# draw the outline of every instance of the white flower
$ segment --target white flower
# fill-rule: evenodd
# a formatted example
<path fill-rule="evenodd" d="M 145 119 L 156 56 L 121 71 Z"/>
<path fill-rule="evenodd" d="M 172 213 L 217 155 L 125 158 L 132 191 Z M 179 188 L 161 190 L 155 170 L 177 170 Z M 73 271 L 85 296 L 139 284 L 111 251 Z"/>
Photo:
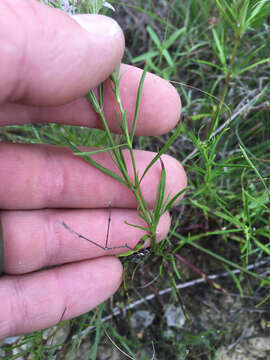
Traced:
<path fill-rule="evenodd" d="M 111 4 L 106 1 L 104 1 L 103 6 L 108 8 L 112 10 L 113 11 L 115 11 L 115 9 Z"/>

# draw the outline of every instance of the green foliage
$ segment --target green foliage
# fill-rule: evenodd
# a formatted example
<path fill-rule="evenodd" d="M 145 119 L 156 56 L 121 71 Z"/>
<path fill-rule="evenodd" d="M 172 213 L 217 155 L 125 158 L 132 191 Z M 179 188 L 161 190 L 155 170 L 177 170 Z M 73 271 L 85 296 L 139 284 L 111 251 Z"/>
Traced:
<path fill-rule="evenodd" d="M 270 194 L 269 189 L 270 167 L 270 148 L 269 103 L 270 93 L 269 74 L 270 70 L 269 29 L 270 2 L 265 0 L 179 0 L 167 1 L 165 12 L 161 1 L 110 1 L 116 8 L 115 17 L 121 12 L 119 19 L 127 34 L 132 33 L 133 50 L 128 49 L 126 57 L 135 65 L 144 67 L 146 60 L 149 71 L 173 81 L 182 96 L 184 119 L 172 133 L 166 136 L 153 139 L 145 138 L 135 139 L 134 134 L 145 72 L 138 89 L 136 109 L 132 130 L 128 130 L 125 113 L 119 95 L 119 77 L 117 72 L 110 78 L 121 116 L 117 120 L 123 133 L 120 142 L 111 134 L 102 110 L 103 90 L 101 85 L 98 99 L 92 91 L 87 95 L 103 124 L 105 131 L 51 124 L 42 126 L 25 125 L 1 128 L 0 135 L 7 141 L 31 143 L 47 143 L 71 147 L 74 153 L 130 188 L 137 198 L 139 215 L 145 219 L 146 225 L 143 229 L 150 233 L 152 253 L 133 266 L 134 250 L 124 255 L 125 277 L 123 291 L 116 296 L 120 308 L 134 302 L 134 298 L 147 296 L 142 284 L 149 283 L 159 300 L 153 305 L 150 300 L 146 301 L 148 307 L 156 311 L 155 325 L 146 329 L 141 341 L 130 323 L 131 310 L 127 311 L 127 316 L 120 321 L 101 325 L 102 313 L 108 313 L 108 304 L 94 313 L 84 315 L 71 323 L 76 340 L 70 344 L 63 344 L 62 349 L 68 348 L 69 359 L 80 345 L 85 332 L 91 337 L 92 346 L 89 350 L 89 359 L 98 358 L 98 346 L 106 336 L 103 326 L 120 348 L 135 359 L 150 358 L 153 354 L 152 339 L 157 358 L 186 359 L 205 359 L 200 354 L 205 353 L 208 359 L 214 358 L 216 344 L 221 342 L 227 345 L 234 342 L 234 335 L 228 341 L 228 324 L 204 324 L 196 327 L 201 312 L 202 302 L 193 307 L 192 301 L 186 301 L 189 291 L 182 290 L 180 294 L 177 285 L 198 274 L 214 288 L 218 288 L 206 276 L 224 269 L 231 280 L 221 285 L 230 293 L 238 292 L 241 297 L 252 296 L 257 285 L 256 300 L 253 305 L 262 306 L 269 300 L 269 275 L 261 275 L 260 268 L 254 269 L 249 267 L 266 260 L 270 254 Z M 173 226 L 167 238 L 158 245 L 155 240 L 156 229 L 160 216 L 172 206 L 181 193 L 172 198 L 165 199 L 164 191 L 167 178 L 161 159 L 166 152 L 183 162 L 189 178 L 189 187 L 184 199 L 172 212 Z M 164 320 L 160 291 L 165 286 L 172 290 L 165 300 L 182 307 L 192 321 L 183 328 L 169 333 Z M 123 151 L 128 151 L 132 159 L 134 146 L 151 150 L 160 149 L 141 177 L 137 177 L 136 164 L 133 160 L 134 183 L 128 176 Z M 154 209 L 149 209 L 140 192 L 140 184 L 142 179 L 155 162 L 160 164 L 161 174 Z M 37 354 L 41 357 L 56 352 L 56 347 L 47 348 L 39 332 L 22 338 L 17 346 L 21 353 Z M 121 172 L 121 176 L 106 169 L 92 159 L 91 155 L 103 151 L 109 151 Z M 79 1 L 77 5 L 79 11 L 90 11 L 90 2 Z M 90 146 L 96 149 L 90 152 L 82 152 L 78 146 Z M 31 344 L 28 352 L 21 347 L 23 343 Z M 218 302 L 218 295 L 214 292 L 212 303 Z M 204 290 L 202 297 L 206 297 L 211 290 Z M 147 235 L 135 250 L 140 250 Z M 129 285 L 129 271 L 134 285 Z M 132 14 L 136 20 L 135 24 L 128 13 Z"/>

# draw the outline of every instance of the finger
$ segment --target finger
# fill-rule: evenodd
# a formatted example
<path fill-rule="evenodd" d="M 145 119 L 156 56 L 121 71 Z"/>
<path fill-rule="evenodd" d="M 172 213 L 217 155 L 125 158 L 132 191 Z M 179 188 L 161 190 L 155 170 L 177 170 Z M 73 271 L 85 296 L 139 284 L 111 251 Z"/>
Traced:
<path fill-rule="evenodd" d="M 47 210 L 25 211 L 1 211 L 1 217 L 3 226 L 4 252 L 4 272 L 10 274 L 21 274 L 34 271 L 44 267 L 108 255 L 124 253 L 134 248 L 139 241 L 148 232 L 127 224 L 146 227 L 146 223 L 139 217 L 136 210 L 126 209 L 112 209 L 111 216 L 107 208 L 97 210 Z M 168 212 L 161 217 L 156 233 L 158 242 L 167 236 L 170 225 L 170 218 Z M 109 250 L 103 250 L 106 246 Z"/>
<path fill-rule="evenodd" d="M 162 79 L 151 73 L 147 73 L 143 86 L 142 94 L 138 119 L 136 129 L 136 135 L 158 135 L 166 133 L 174 127 L 179 119 L 181 110 L 181 104 L 179 96 L 176 90 L 169 82 Z M 82 97 L 67 104 L 53 107 L 46 107 L 28 106 L 10 103 L 0 105 L 0 125 L 7 125 L 31 123 L 46 123 L 50 122 L 98 128 L 102 129 L 102 123 L 85 97 Z M 142 70 L 132 66 L 122 64 L 120 72 L 122 75 L 120 83 L 120 94 L 123 107 L 126 111 L 126 116 L 130 129 L 132 125 L 136 106 L 137 91 L 142 74 Z M 110 85 L 110 80 L 105 81 L 105 93 L 104 112 L 111 131 L 119 133 L 120 129 L 115 118 L 116 111 L 120 119 L 119 109 Z"/>
<path fill-rule="evenodd" d="M 0 281 L 0 339 L 9 336 L 19 334 L 23 334 L 51 326 L 60 321 L 63 314 L 63 320 L 77 316 L 94 308 L 99 304 L 111 296 L 117 289 L 121 282 L 122 269 L 120 261 L 113 257 L 106 257 L 67 265 L 40 272 L 22 276 L 3 276 Z"/>
<path fill-rule="evenodd" d="M 1 180 L 0 193 L 0 209 L 35 209 L 64 207 L 69 208 L 91 208 L 108 207 L 109 202 L 115 207 L 137 208 L 137 200 L 130 189 L 92 166 L 78 156 L 73 155 L 69 149 L 44 145 L 30 145 L 1 143 L 0 148 L 0 176 Z M 170 156 L 163 155 L 162 159 L 164 163 L 166 174 L 166 187 L 165 196 L 173 196 L 186 187 L 186 175 L 180 163 Z M 160 180 L 161 165 L 158 160 L 151 168 L 141 182 L 141 191 L 150 208 L 154 206 L 157 188 Z M 135 150 L 135 161 L 140 179 L 146 167 L 156 154 L 150 152 Z M 119 174 L 119 170 L 111 159 L 108 153 L 101 153 L 90 156 L 105 167 Z M 131 179 L 133 175 L 132 162 L 127 151 L 124 151 L 127 167 Z"/>
<path fill-rule="evenodd" d="M 0 75 L 1 81 L 0 102 L 17 102 L 38 105 L 54 105 L 68 102 L 85 94 L 109 76 L 121 60 L 124 48 L 124 38 L 121 30 L 115 21 L 107 17 L 98 15 L 78 15 L 72 17 L 63 12 L 44 5 L 34 0 L 1 0 L 0 7 L 1 18 L 0 31 L 1 48 L 0 52 L 1 60 Z"/>

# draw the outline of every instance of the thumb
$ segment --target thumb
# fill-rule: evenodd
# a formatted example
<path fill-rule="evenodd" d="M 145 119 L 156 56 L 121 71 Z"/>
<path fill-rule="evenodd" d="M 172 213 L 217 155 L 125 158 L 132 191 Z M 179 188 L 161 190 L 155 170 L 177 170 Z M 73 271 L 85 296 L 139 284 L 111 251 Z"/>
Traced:
<path fill-rule="evenodd" d="M 108 77 L 120 62 L 124 51 L 124 39 L 122 31 L 116 22 L 110 18 L 104 16 L 91 14 L 71 16 L 61 11 L 42 4 L 35 0 L 1 0 L 0 5 L 1 20 L 0 25 L 0 76 L 1 80 L 0 95 L 0 103 L 9 102 L 16 102 L 34 105 L 56 105 L 68 102 L 86 93 Z"/>

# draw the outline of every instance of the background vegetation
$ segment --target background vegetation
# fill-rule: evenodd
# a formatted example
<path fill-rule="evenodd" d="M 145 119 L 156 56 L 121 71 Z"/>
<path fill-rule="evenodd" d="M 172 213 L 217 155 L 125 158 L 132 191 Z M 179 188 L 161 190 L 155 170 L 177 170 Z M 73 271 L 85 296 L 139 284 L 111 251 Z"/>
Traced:
<path fill-rule="evenodd" d="M 150 71 L 173 82 L 179 92 L 183 103 L 182 132 L 166 152 L 183 162 L 189 178 L 189 188 L 183 201 L 171 211 L 173 222 L 169 237 L 154 251 L 147 251 L 124 259 L 125 277 L 123 286 L 113 298 L 94 311 L 53 328 L 15 339 L 11 344 L 2 346 L 5 359 L 125 359 L 129 357 L 135 359 L 234 359 L 240 351 L 245 359 L 269 358 L 270 346 L 258 350 L 251 340 L 267 337 L 270 320 L 269 306 L 270 202 L 269 180 L 270 172 L 270 134 L 269 115 L 270 37 L 269 26 L 270 2 L 260 0 L 126 0 L 122 1 L 110 1 L 116 11 L 105 9 L 107 14 L 116 18 L 124 30 L 126 38 L 125 62 L 141 67 L 147 62 Z M 5 127 L 0 129 L 0 137 L 7 141 L 64 144 L 63 133 L 78 145 L 107 146 L 107 138 L 103 131 L 53 125 L 46 125 Z M 172 134 L 156 138 L 142 137 L 135 139 L 135 148 L 159 151 L 168 141 Z M 78 11 L 85 12 L 85 4 L 79 1 L 76 5 Z"/>

